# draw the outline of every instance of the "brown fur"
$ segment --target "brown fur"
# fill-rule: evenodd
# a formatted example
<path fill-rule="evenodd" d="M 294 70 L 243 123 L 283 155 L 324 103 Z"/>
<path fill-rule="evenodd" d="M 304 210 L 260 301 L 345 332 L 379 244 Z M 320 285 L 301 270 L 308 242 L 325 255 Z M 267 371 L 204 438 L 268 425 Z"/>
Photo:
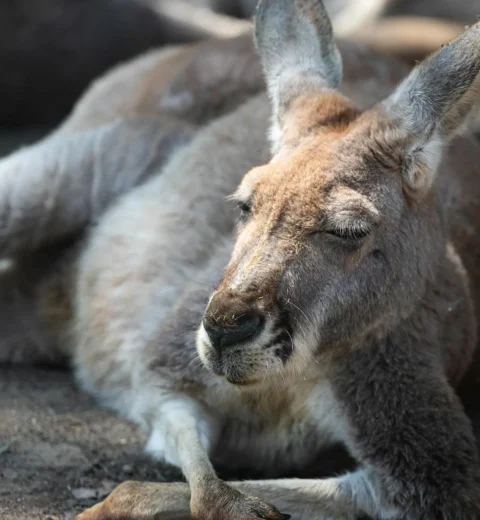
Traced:
<path fill-rule="evenodd" d="M 362 42 L 374 49 L 380 49 L 407 60 L 413 64 L 462 33 L 465 28 L 462 24 L 446 20 L 408 16 L 386 17 L 371 24 L 360 28 L 352 36 L 353 40 Z"/>

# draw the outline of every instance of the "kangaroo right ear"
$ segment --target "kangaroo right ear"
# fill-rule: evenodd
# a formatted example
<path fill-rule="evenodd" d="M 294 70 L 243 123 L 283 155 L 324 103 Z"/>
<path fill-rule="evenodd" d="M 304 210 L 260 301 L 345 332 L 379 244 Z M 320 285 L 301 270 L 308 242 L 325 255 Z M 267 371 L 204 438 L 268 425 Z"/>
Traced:
<path fill-rule="evenodd" d="M 405 178 L 409 192 L 418 196 L 426 192 L 432 183 L 442 155 L 442 148 L 456 135 L 468 129 L 472 121 L 476 122 L 480 111 L 480 23 L 477 23 L 418 65 L 381 106 L 395 123 L 398 129 L 405 137 Z"/>
<path fill-rule="evenodd" d="M 285 115 L 294 99 L 305 93 L 337 88 L 342 78 L 342 62 L 340 53 L 334 40 L 332 26 L 322 0 L 259 0 L 255 22 L 255 38 L 266 78 L 268 91 L 272 102 L 274 116 L 272 134 L 273 140 L 279 140 Z"/>

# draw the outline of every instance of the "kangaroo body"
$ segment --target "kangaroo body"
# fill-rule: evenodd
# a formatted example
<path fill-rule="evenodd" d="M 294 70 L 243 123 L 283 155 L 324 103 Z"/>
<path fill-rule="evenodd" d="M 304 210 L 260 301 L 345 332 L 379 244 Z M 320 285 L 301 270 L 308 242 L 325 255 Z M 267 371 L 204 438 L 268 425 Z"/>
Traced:
<path fill-rule="evenodd" d="M 195 349 L 195 327 L 200 321 L 211 290 L 218 283 L 232 251 L 237 214 L 227 198 L 235 189 L 246 171 L 267 159 L 269 154 L 267 132 L 271 111 L 266 94 L 257 94 L 236 109 L 207 126 L 189 144 L 177 151 L 158 175 L 126 195 L 109 210 L 90 234 L 76 264 L 75 292 L 72 296 L 73 321 L 60 322 L 58 338 L 73 335 L 73 340 L 56 342 L 71 345 L 76 372 L 82 386 L 123 415 L 153 431 L 147 449 L 155 456 L 179 463 L 170 459 L 154 410 L 170 392 L 186 393 L 216 412 L 215 430 L 221 440 L 212 450 L 212 458 L 220 466 L 228 467 L 229 472 L 239 470 L 274 475 L 294 473 L 312 461 L 316 454 L 341 439 L 328 384 L 321 382 L 321 372 L 316 364 L 302 384 L 291 388 L 273 381 L 260 400 L 256 392 L 245 392 L 211 376 L 201 364 Z M 356 45 L 343 44 L 348 58 L 346 75 L 352 79 L 343 89 L 355 96 L 359 103 L 368 106 L 386 94 L 392 85 L 390 77 L 399 78 L 408 70 L 401 62 L 388 61 Z M 373 91 L 370 87 L 377 71 L 389 79 Z M 176 99 L 185 100 L 181 92 L 168 93 L 162 101 L 166 105 Z M 47 294 L 60 284 L 55 275 L 42 289 Z M 254 52 L 247 43 L 251 36 L 238 39 L 243 53 L 245 46 Z M 152 388 L 161 388 L 158 403 L 150 393 Z M 249 94 L 248 89 L 242 88 L 236 99 Z M 319 394 L 324 402 L 324 409 L 318 410 Z M 198 60 L 208 62 L 208 56 L 199 54 Z M 196 103 L 201 96 L 197 89 Z"/>

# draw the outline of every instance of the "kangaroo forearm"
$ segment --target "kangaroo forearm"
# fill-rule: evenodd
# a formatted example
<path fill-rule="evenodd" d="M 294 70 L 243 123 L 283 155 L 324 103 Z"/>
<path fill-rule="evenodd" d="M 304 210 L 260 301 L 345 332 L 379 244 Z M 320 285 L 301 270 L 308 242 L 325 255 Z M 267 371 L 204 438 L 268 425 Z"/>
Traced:
<path fill-rule="evenodd" d="M 317 518 L 320 514 L 322 519 L 332 519 L 353 520 L 362 515 L 371 515 L 377 518 L 383 518 L 382 513 L 391 513 L 391 508 L 381 500 L 381 495 L 374 481 L 367 470 L 359 470 L 337 478 L 315 479 L 294 479 L 250 481 L 232 483 L 232 487 L 248 495 L 257 496 L 267 502 L 273 503 L 284 513 L 291 514 L 293 519 L 302 520 Z"/>
<path fill-rule="evenodd" d="M 349 449 L 366 467 L 372 468 L 369 478 L 378 497 L 408 518 L 436 518 L 455 519 L 459 510 L 465 519 L 476 518 L 474 511 L 478 511 L 478 454 L 471 426 L 457 397 L 441 372 L 442 368 L 424 352 L 429 338 L 425 334 L 422 347 L 411 335 L 398 333 L 387 339 L 383 345 L 372 345 L 367 352 L 357 351 L 343 358 L 343 365 L 336 373 L 335 393 L 342 402 L 349 426 L 349 433 L 346 438 Z"/>
<path fill-rule="evenodd" d="M 229 484 L 235 489 L 246 495 L 257 497 L 267 502 L 272 502 L 284 513 L 292 515 L 292 520 L 311 520 L 317 518 L 324 520 L 345 520 L 356 519 L 361 514 L 366 514 L 367 509 L 373 516 L 380 510 L 372 511 L 372 497 L 362 484 L 363 472 L 356 472 L 341 478 L 334 478 L 322 480 L 307 480 L 293 479 L 233 482 Z M 126 482 L 118 487 L 98 508 L 100 518 L 113 519 L 116 512 L 120 512 L 127 518 L 143 518 L 147 520 L 156 518 L 175 519 L 190 518 L 190 504 L 191 494 L 188 484 L 163 484 L 132 482 Z M 84 520 L 97 519 L 90 510 Z M 215 498 L 222 501 L 222 494 Z M 78 520 L 83 520 L 81 515 Z"/>

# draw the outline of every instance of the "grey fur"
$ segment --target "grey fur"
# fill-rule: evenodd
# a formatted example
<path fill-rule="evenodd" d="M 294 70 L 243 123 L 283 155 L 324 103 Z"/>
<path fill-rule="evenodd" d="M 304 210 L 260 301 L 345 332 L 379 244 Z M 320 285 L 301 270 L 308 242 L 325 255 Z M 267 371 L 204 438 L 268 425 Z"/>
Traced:
<path fill-rule="evenodd" d="M 300 0 L 261 0 L 257 7 L 255 30 L 255 37 L 268 85 L 268 90 L 272 100 L 275 123 L 281 125 L 291 102 L 302 92 L 314 91 L 320 88 L 336 88 L 342 79 L 342 60 L 334 39 L 330 19 L 321 0 L 315 2 Z"/>
<path fill-rule="evenodd" d="M 447 44 L 415 69 L 412 73 L 399 87 L 396 92 L 385 104 L 387 110 L 391 111 L 397 117 L 401 118 L 403 123 L 408 125 L 407 131 L 413 134 L 421 134 L 428 140 L 435 131 L 442 135 L 449 134 L 458 128 L 471 110 L 478 105 L 469 98 L 465 102 L 465 107 L 459 108 L 459 101 L 469 90 L 476 81 L 480 68 L 480 59 L 477 50 L 480 45 L 480 27 L 475 25 L 452 43 Z"/>

